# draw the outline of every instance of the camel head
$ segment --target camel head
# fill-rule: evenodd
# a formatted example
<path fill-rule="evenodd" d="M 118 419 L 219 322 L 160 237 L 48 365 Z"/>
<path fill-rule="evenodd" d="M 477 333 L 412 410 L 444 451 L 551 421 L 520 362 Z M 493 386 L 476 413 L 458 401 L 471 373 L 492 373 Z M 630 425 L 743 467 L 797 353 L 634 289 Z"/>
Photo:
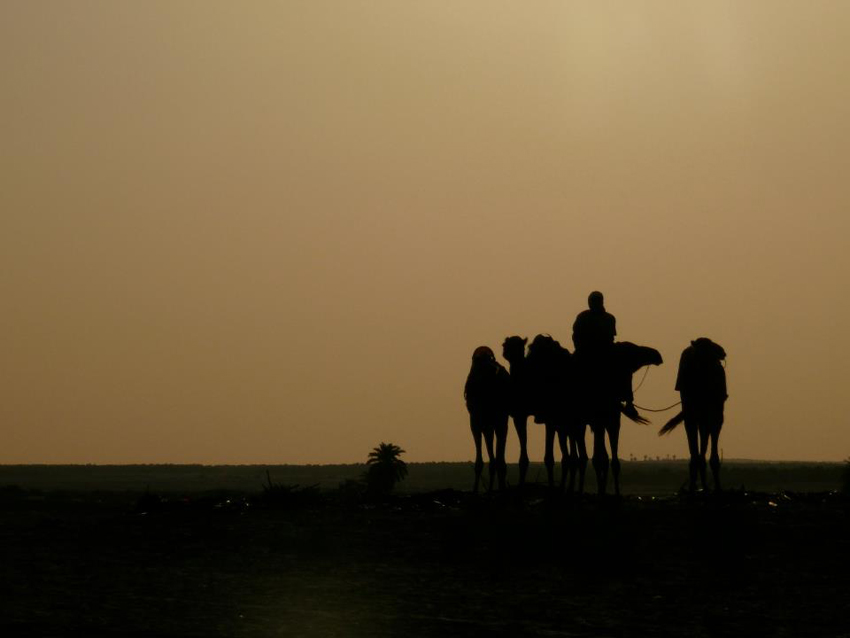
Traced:
<path fill-rule="evenodd" d="M 528 349 L 528 359 L 536 365 L 540 365 L 543 361 L 552 363 L 557 362 L 562 362 L 564 358 L 570 358 L 570 351 L 562 347 L 560 343 L 548 334 L 539 334 L 533 340 Z"/>
<path fill-rule="evenodd" d="M 653 348 L 645 346 L 640 346 L 631 342 L 625 341 L 621 341 L 614 344 L 614 348 L 622 365 L 633 373 L 643 366 L 652 365 L 662 365 L 663 359 L 659 351 Z"/>
<path fill-rule="evenodd" d="M 525 350 L 527 339 L 517 336 L 508 336 L 503 343 L 503 357 L 509 362 L 513 362 L 521 360 L 525 358 Z"/>
<path fill-rule="evenodd" d="M 663 359 L 659 351 L 655 349 L 649 348 L 650 352 L 647 353 L 648 361 L 648 365 L 660 365 L 663 363 Z"/>
<path fill-rule="evenodd" d="M 533 340 L 528 349 L 528 353 L 530 357 L 538 357 L 554 350 L 556 346 L 560 346 L 554 338 L 547 334 L 538 334 Z"/>

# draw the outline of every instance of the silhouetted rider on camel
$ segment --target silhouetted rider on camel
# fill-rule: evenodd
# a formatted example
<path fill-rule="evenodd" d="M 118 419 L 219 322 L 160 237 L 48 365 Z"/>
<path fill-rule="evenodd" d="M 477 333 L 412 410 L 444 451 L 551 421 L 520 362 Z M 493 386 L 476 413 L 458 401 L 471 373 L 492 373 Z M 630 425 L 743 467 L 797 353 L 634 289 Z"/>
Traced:
<path fill-rule="evenodd" d="M 598 291 L 592 291 L 588 297 L 588 309 L 579 313 L 573 325 L 573 333 L 572 337 L 575 350 L 577 364 L 586 374 L 590 383 L 597 384 L 601 382 L 609 361 L 611 349 L 617 334 L 616 327 L 616 318 L 604 309 L 604 295 Z M 632 389 L 623 387 L 622 391 L 627 398 L 626 403 L 629 408 L 633 402 Z"/>
<path fill-rule="evenodd" d="M 602 292 L 594 291 L 588 297 L 588 309 L 579 313 L 573 325 L 573 333 L 572 338 L 576 354 L 582 353 L 589 355 L 605 351 L 614 341 L 616 334 L 616 318 L 604 309 L 604 298 Z"/>
<path fill-rule="evenodd" d="M 578 374 L 579 400 L 579 416 L 582 426 L 589 425 L 593 433 L 593 453 L 592 460 L 597 479 L 597 486 L 600 494 L 605 495 L 609 465 L 613 473 L 615 495 L 619 496 L 620 462 L 618 452 L 621 414 L 638 423 L 647 424 L 647 420 L 638 413 L 633 403 L 632 376 L 638 368 L 648 365 L 660 365 L 663 360 L 658 350 L 628 342 L 615 342 L 616 333 L 616 318 L 605 310 L 602 292 L 594 291 L 588 297 L 588 309 L 578 315 L 573 326 L 574 358 Z M 605 444 L 606 434 L 611 448 L 610 458 Z"/>

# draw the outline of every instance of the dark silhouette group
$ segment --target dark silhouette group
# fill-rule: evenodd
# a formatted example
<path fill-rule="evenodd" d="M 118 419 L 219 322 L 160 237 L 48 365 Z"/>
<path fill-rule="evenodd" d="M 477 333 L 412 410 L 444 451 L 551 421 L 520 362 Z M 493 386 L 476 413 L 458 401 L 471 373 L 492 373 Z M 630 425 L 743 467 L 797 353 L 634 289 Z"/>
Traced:
<path fill-rule="evenodd" d="M 527 347 L 528 339 L 511 335 L 504 340 L 502 353 L 509 366 L 509 371 L 498 362 L 492 349 L 484 345 L 475 349 L 464 393 L 476 450 L 474 491 L 478 491 L 483 468 L 482 439 L 489 458 L 489 490 L 497 480 L 500 491 L 506 487 L 505 453 L 509 418 L 513 420 L 520 444 L 519 486 L 526 483 L 529 460 L 527 449 L 527 424 L 530 417 L 545 427 L 544 463 L 550 488 L 555 487 L 554 442 L 557 435 L 561 456 L 560 490 L 583 492 L 588 455 L 584 439 L 587 426 L 593 434 L 592 462 L 600 495 L 606 493 L 610 468 L 615 496 L 620 494 L 620 465 L 618 448 L 621 414 L 638 423 L 648 423 L 633 404 L 632 375 L 643 366 L 662 364 L 662 357 L 656 349 L 616 340 L 616 318 L 605 310 L 603 293 L 593 291 L 588 298 L 588 309 L 580 313 L 573 324 L 573 353 L 547 334 L 538 334 Z M 682 354 L 676 386 L 681 395 L 682 411 L 662 428 L 659 434 L 665 434 L 684 421 L 690 453 L 690 489 L 694 491 L 698 474 L 705 489 L 706 453 L 710 441 L 715 490 L 720 488 L 717 442 L 723 421 L 723 409 L 727 397 L 723 348 L 709 339 L 699 337 Z M 604 442 L 607 433 L 610 455 Z"/>

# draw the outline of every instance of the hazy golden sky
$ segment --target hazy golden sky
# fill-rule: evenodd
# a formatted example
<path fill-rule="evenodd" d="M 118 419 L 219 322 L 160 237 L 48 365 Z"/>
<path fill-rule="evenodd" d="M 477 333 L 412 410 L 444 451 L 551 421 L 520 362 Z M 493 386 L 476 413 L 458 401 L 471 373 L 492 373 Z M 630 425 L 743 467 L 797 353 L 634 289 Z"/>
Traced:
<path fill-rule="evenodd" d="M 380 440 L 401 444 L 413 461 L 470 459 L 474 452 L 461 392 L 472 350 L 483 343 L 497 348 L 506 335 L 548 332 L 569 346 L 571 323 L 592 289 L 602 289 L 623 339 L 657 347 L 667 363 L 651 371 L 635 402 L 651 407 L 671 404 L 678 356 L 691 338 L 710 336 L 728 350 L 729 403 L 721 445 L 727 458 L 839 460 L 850 455 L 850 300 L 850 74 L 850 2 L 522 2 L 468 1 L 140 2 L 3 0 L 0 11 L 0 462 L 324 463 L 361 461 Z M 686 454 L 683 432 L 661 440 L 654 434 L 666 415 L 649 428 L 623 422 L 622 456 Z M 531 428 L 532 459 L 542 459 L 542 432 Z M 518 446 L 512 432 L 507 455 L 515 461 Z"/>

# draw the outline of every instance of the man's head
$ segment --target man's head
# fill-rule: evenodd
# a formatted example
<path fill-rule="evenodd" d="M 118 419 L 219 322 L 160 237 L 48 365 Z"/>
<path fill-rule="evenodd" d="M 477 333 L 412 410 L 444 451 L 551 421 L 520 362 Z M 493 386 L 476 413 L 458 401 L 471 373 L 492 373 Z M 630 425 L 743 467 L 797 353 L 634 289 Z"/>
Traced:
<path fill-rule="evenodd" d="M 604 298 L 602 293 L 598 291 L 594 291 L 589 294 L 588 300 L 588 305 L 591 310 L 604 310 Z"/>

